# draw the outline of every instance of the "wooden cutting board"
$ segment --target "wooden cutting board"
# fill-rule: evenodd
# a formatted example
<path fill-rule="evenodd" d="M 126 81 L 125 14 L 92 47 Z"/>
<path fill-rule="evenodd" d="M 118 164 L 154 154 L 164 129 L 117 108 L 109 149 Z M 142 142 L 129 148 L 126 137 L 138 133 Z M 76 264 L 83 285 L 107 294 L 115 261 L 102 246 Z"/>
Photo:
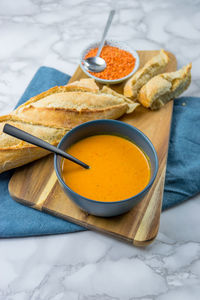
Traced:
<path fill-rule="evenodd" d="M 53 165 L 53 154 L 18 169 L 11 178 L 9 185 L 9 191 L 12 197 L 17 201 L 23 204 L 46 212 L 93 230 L 97 230 L 115 237 L 132 243 L 137 246 L 142 246 L 147 245 L 154 240 L 158 232 L 161 209 L 165 175 L 171 119 L 173 107 L 173 101 L 172 101 L 158 111 L 150 111 L 141 107 L 131 114 L 123 116 L 121 120 L 135 126 L 145 133 L 151 140 L 157 152 L 159 161 L 159 168 L 157 177 L 151 189 L 144 199 L 135 207 L 129 212 L 120 216 L 109 218 L 102 218 L 89 215 L 79 209 L 63 192 L 57 180 Z M 140 58 L 140 67 L 142 67 L 148 60 L 160 51 L 138 51 Z M 176 59 L 173 54 L 168 53 L 170 58 L 166 71 L 176 71 Z M 86 77 L 79 66 L 70 82 Z M 117 91 L 122 92 L 124 83 L 112 87 Z"/>

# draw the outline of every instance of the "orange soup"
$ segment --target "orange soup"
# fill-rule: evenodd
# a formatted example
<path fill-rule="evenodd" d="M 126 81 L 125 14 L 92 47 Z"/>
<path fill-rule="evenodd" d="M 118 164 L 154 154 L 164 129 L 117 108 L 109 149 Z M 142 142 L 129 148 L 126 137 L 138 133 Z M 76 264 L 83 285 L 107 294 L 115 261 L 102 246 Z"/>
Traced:
<path fill-rule="evenodd" d="M 110 135 L 95 135 L 81 140 L 71 146 L 67 150 L 68 153 L 81 160 L 90 166 L 90 169 L 85 169 L 78 165 L 65 159 L 62 164 L 62 173 L 65 183 L 75 192 L 85 197 L 93 200 L 110 202 L 115 201 L 124 200 L 137 194 L 142 191 L 149 182 L 150 178 L 150 166 L 147 158 L 141 149 L 133 143 L 126 139 L 118 136 Z"/>

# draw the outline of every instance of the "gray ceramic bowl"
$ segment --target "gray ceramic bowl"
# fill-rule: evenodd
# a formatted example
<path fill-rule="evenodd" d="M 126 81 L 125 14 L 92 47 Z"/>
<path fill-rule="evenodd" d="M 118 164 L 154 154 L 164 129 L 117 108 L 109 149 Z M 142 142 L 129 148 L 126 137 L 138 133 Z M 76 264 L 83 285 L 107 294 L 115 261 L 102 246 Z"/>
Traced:
<path fill-rule="evenodd" d="M 116 47 L 120 49 L 125 50 L 131 53 L 135 58 L 136 59 L 134 69 L 128 75 L 123 77 L 119 79 L 113 80 L 108 80 L 99 78 L 95 76 L 94 76 L 88 72 L 82 63 L 85 56 L 90 50 L 90 49 L 95 48 L 99 46 L 99 42 L 96 42 L 92 43 L 86 48 L 82 51 L 80 58 L 80 66 L 84 73 L 90 77 L 94 79 L 98 82 L 104 84 L 117 84 L 128 79 L 129 78 L 137 71 L 140 62 L 139 57 L 136 51 L 128 47 L 125 43 L 117 41 L 111 40 L 106 40 L 105 45 L 108 45 Z"/>
<path fill-rule="evenodd" d="M 109 217 L 119 215 L 124 213 L 128 211 L 140 201 L 141 201 L 150 189 L 155 179 L 158 169 L 158 160 L 156 152 L 154 147 L 151 142 L 141 131 L 134 127 L 124 122 L 113 120 L 97 120 L 84 123 L 76 127 L 67 133 L 62 139 L 58 146 L 58 147 L 65 151 L 69 146 L 80 140 L 89 136 L 100 134 L 107 134 L 123 136 L 133 142 L 141 148 L 146 153 L 150 160 L 151 170 L 151 176 L 149 184 L 138 194 L 130 198 L 124 200 L 112 202 L 104 202 L 91 200 L 84 197 L 78 194 L 69 188 L 65 183 L 62 178 L 61 169 L 61 163 L 62 157 L 55 155 L 54 160 L 54 165 L 57 176 L 60 183 L 64 191 L 69 197 L 72 201 L 76 203 L 81 209 L 93 215 L 105 217 Z"/>

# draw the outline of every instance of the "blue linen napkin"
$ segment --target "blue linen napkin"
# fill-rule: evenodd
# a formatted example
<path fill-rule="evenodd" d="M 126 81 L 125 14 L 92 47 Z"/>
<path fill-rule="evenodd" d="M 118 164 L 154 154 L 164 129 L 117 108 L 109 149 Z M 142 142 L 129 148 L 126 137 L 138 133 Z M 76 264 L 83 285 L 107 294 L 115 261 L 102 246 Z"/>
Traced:
<path fill-rule="evenodd" d="M 165 209 L 182 202 L 187 199 L 200 192 L 200 133 L 199 129 L 200 121 L 200 98 L 190 97 L 175 100 L 170 141 L 163 203 L 163 209 Z M 12 237 L 27 236 L 51 234 L 66 233 L 84 230 L 84 228 L 77 225 L 22 205 L 14 201 L 10 196 L 8 192 L 8 182 L 14 171 L 8 171 L 0 175 L 0 237 Z M 32 97 L 56 85 L 65 85 L 71 77 L 55 69 L 46 67 L 41 67 L 37 72 L 19 101 L 17 107 Z"/>
<path fill-rule="evenodd" d="M 162 209 L 164 210 L 178 204 L 194 196 L 200 192 L 200 97 L 183 97 L 174 100 L 174 106 L 172 122 L 168 155 L 166 175 Z"/>

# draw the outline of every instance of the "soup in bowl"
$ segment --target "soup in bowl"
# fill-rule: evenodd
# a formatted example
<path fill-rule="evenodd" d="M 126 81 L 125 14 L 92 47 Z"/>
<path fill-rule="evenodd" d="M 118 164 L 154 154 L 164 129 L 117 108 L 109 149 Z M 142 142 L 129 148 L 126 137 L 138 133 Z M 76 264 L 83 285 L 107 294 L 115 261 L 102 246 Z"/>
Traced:
<path fill-rule="evenodd" d="M 73 201 L 83 210 L 93 215 L 107 217 L 119 215 L 128 211 L 135 205 L 142 200 L 152 185 L 157 173 L 158 167 L 158 161 L 156 152 L 150 140 L 140 131 L 136 128 L 123 122 L 114 120 L 98 120 L 84 123 L 74 128 L 65 135 L 58 146 L 58 147 L 81 160 L 90 166 L 90 169 L 86 169 L 56 155 L 54 160 L 56 173 L 59 181 L 66 194 Z"/>

